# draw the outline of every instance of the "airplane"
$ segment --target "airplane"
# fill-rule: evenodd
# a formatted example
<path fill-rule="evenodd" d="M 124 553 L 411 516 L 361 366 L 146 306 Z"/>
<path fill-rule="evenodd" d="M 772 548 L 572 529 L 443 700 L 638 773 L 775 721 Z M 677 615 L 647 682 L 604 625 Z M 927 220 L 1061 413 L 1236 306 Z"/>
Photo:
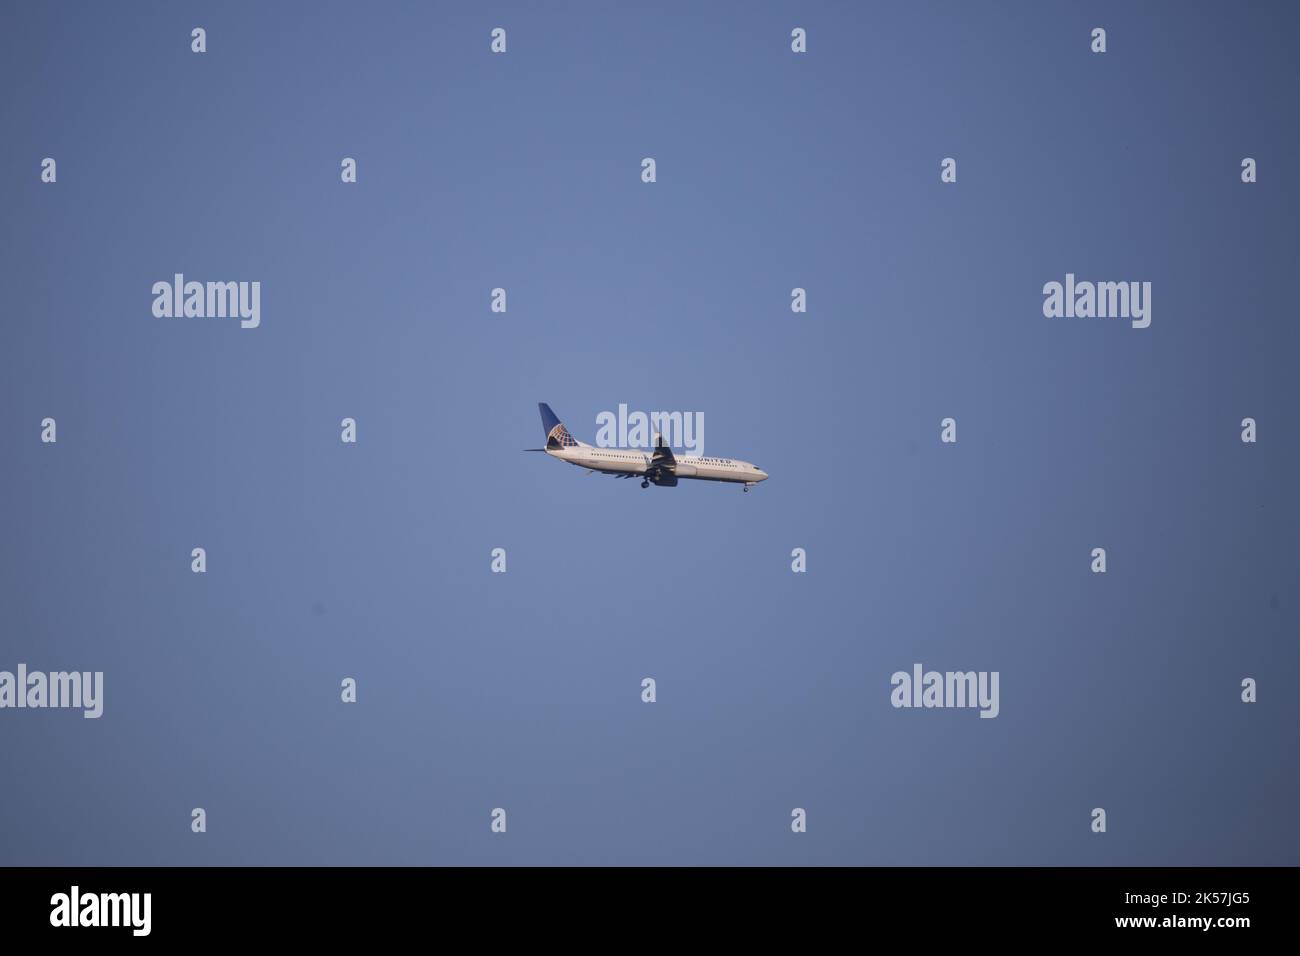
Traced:
<path fill-rule="evenodd" d="M 687 456 L 677 457 L 664 442 L 661 434 L 656 433 L 653 451 L 596 447 L 574 439 L 546 402 L 538 404 L 547 439 L 545 447 L 524 451 L 539 452 L 588 470 L 623 478 L 641 477 L 641 488 L 648 488 L 650 484 L 671 487 L 678 485 L 678 479 L 688 479 L 742 483 L 744 492 L 768 478 L 768 474 L 752 463 L 726 458 Z"/>

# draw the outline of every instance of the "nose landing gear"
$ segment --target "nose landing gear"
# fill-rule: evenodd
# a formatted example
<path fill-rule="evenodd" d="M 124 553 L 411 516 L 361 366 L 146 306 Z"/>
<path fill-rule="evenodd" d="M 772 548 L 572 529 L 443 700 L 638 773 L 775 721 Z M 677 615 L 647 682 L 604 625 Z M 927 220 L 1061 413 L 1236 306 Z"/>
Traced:
<path fill-rule="evenodd" d="M 641 487 L 644 489 L 649 487 L 649 483 L 648 480 L 643 480 L 641 483 Z"/>

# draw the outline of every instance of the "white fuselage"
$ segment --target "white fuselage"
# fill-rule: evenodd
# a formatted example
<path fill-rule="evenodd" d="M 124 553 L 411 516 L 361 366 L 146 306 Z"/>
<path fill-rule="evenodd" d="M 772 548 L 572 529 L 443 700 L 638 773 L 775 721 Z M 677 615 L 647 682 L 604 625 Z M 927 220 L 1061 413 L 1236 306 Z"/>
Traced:
<path fill-rule="evenodd" d="M 651 464 L 652 450 L 604 448 L 580 444 L 545 450 L 548 455 L 574 465 L 596 471 L 613 474 L 644 475 Z M 755 484 L 766 479 L 769 475 L 751 463 L 734 459 L 690 456 L 678 456 L 676 460 L 675 474 L 678 479 L 692 479 Z"/>

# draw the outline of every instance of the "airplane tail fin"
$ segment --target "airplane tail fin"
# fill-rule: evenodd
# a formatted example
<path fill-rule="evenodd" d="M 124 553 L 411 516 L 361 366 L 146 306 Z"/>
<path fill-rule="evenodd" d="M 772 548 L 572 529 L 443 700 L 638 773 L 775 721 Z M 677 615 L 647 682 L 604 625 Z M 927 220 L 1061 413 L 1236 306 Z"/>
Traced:
<path fill-rule="evenodd" d="M 543 426 L 547 436 L 546 448 L 576 447 L 580 444 L 572 437 L 565 426 L 546 403 L 538 403 Z"/>

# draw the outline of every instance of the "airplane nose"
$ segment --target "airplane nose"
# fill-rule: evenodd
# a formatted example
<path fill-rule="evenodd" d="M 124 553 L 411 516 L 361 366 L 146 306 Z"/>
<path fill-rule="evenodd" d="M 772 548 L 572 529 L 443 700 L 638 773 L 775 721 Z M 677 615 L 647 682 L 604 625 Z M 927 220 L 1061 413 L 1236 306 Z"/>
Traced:
<path fill-rule="evenodd" d="M 769 477 L 767 473 L 761 469 L 756 469 L 759 476 L 759 481 L 765 480 Z"/>

